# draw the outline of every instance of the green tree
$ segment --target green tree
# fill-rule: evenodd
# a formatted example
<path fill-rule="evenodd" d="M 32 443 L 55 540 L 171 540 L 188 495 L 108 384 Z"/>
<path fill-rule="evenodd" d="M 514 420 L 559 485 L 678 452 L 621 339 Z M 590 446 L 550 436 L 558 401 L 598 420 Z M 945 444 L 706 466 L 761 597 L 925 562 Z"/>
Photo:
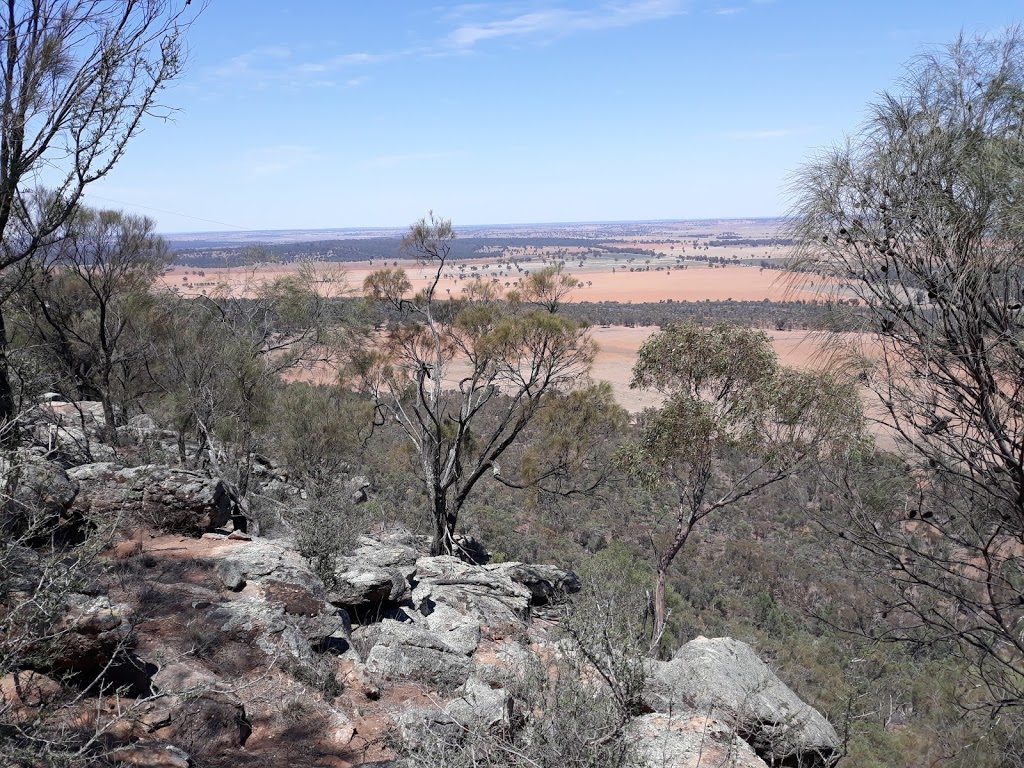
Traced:
<path fill-rule="evenodd" d="M 650 337 L 640 349 L 630 386 L 655 389 L 667 395 L 663 407 L 645 413 L 638 440 L 623 451 L 623 464 L 644 487 L 662 491 L 670 487 L 675 498 L 673 510 L 655 518 L 651 539 L 656 559 L 652 652 L 656 650 L 667 623 L 666 586 L 672 564 L 697 525 L 708 517 L 731 508 L 799 471 L 825 452 L 837 450 L 860 435 L 860 402 L 853 388 L 823 374 L 801 372 L 780 366 L 766 333 L 721 323 L 707 328 L 690 324 L 673 326 Z"/>
<path fill-rule="evenodd" d="M 28 328 L 27 342 L 40 349 L 58 372 L 58 381 L 69 381 L 73 395 L 81 399 L 98 399 L 102 404 L 107 431 L 114 435 L 117 405 L 122 412 L 145 370 L 147 341 L 140 331 L 153 302 L 152 285 L 167 262 L 166 244 L 153 233 L 154 221 L 118 211 L 99 211 L 81 207 L 61 231 L 60 241 L 43 250 L 27 267 L 27 280 L 14 297 Z"/>
<path fill-rule="evenodd" d="M 195 433 L 199 447 L 197 457 L 210 465 L 245 513 L 252 468 L 260 445 L 273 440 L 274 403 L 285 373 L 327 359 L 336 303 L 319 292 L 319 273 L 311 267 L 273 281 L 221 286 L 207 295 L 188 300 L 173 294 L 163 296 L 150 324 L 153 352 L 149 369 L 159 396 L 151 402 L 151 410 L 178 430 L 180 459 L 187 463 L 185 435 Z"/>
<path fill-rule="evenodd" d="M 380 419 L 398 424 L 415 450 L 420 477 L 430 502 L 434 533 L 432 554 L 453 554 L 457 549 L 454 536 L 460 512 L 478 484 L 487 476 L 514 488 L 564 474 L 565 467 L 538 469 L 531 478 L 499 465 L 499 459 L 522 438 L 532 421 L 585 382 L 597 349 L 584 325 L 556 313 L 565 292 L 560 267 L 549 268 L 504 301 L 498 284 L 478 280 L 468 283 L 459 299 L 442 299 L 439 286 L 448 265 L 455 232 L 449 221 L 431 217 L 413 224 L 403 246 L 429 268 L 426 287 L 415 293 L 404 269 L 381 269 L 365 278 L 365 295 L 395 313 L 379 347 L 356 357 L 353 368 L 363 390 L 374 399 Z"/>
<path fill-rule="evenodd" d="M 849 139 L 808 163 L 795 178 L 794 234 L 801 242 L 799 267 L 826 275 L 835 289 L 863 300 L 848 324 L 861 331 L 851 357 L 877 401 L 870 414 L 910 472 L 900 474 L 885 497 L 874 490 L 877 461 L 854 467 L 853 477 L 838 478 L 849 513 L 842 534 L 860 547 L 854 565 L 877 586 L 880 601 L 871 627 L 885 617 L 888 639 L 945 644 L 974 668 L 973 679 L 965 681 L 964 704 L 1014 712 L 1024 707 L 1024 573 L 1021 546 L 1024 536 L 1024 217 L 1019 197 L 1024 174 L 1024 33 L 1019 26 L 990 39 L 961 37 L 946 48 L 914 58 L 897 87 L 871 106 L 868 121 Z"/>
<path fill-rule="evenodd" d="M 5 43 L 5 55 L 0 58 L 0 255 L 0 273 L 29 258 L 59 235 L 59 231 L 73 215 L 87 186 L 109 174 L 148 115 L 164 113 L 157 100 L 160 90 L 182 71 L 181 38 L 187 0 L 6 0 L 0 8 L 0 31 Z M 6 425 L 2 436 L 9 442 L 14 439 L 15 404 L 7 357 L 7 335 L 0 301 L 0 425 Z M 48 180 L 51 189 L 41 193 L 37 185 L 41 174 Z"/>

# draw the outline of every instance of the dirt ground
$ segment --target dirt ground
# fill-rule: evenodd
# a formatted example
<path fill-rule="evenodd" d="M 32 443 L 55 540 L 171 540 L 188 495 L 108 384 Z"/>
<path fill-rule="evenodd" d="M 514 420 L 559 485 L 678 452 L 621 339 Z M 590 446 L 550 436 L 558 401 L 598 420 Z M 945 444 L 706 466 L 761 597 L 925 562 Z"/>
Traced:
<path fill-rule="evenodd" d="M 599 327 L 592 330 L 594 339 L 598 342 L 600 349 L 592 374 L 594 379 L 610 383 L 618 401 L 629 411 L 634 412 L 659 405 L 662 398 L 655 392 L 630 389 L 629 384 L 632 369 L 638 349 L 647 338 L 657 331 L 658 327 Z M 766 331 L 771 338 L 775 349 L 783 365 L 805 370 L 824 367 L 830 363 L 829 350 L 824 347 L 828 342 L 817 335 L 804 331 Z"/>
<path fill-rule="evenodd" d="M 817 298 L 822 286 L 791 286 L 783 272 L 750 266 L 731 265 L 714 269 L 703 263 L 691 263 L 686 269 L 663 267 L 661 271 L 629 271 L 629 266 L 610 259 L 590 259 L 583 268 L 571 264 L 570 270 L 583 284 L 570 298 L 575 301 L 657 302 L 669 299 L 683 301 L 723 300 L 750 301 L 778 301 Z M 635 412 L 660 403 L 657 393 L 632 390 L 628 386 L 638 347 L 657 329 L 653 327 L 597 327 L 592 332 L 601 349 L 593 370 L 593 379 L 610 382 L 617 398 L 629 410 Z M 215 291 L 221 284 L 237 294 L 249 294 L 261 283 L 297 273 L 300 268 L 294 264 L 263 265 L 256 269 L 247 268 L 195 270 L 176 267 L 164 273 L 163 283 L 188 295 Z M 432 273 L 413 261 L 376 261 L 372 264 L 365 262 L 319 265 L 316 270 L 325 294 L 360 293 L 363 281 L 373 270 L 397 265 L 405 268 L 415 290 L 425 286 Z M 822 364 L 822 340 L 801 331 L 770 331 L 771 338 L 783 364 L 803 368 Z M 498 267 L 498 261 L 482 259 L 446 270 L 440 286 L 447 295 L 457 295 L 473 275 L 513 285 L 524 276 L 514 268 Z M 525 269 L 540 269 L 544 265 L 535 261 L 519 265 Z M 306 374 L 298 377 L 323 381 L 323 376 Z"/>
<path fill-rule="evenodd" d="M 729 265 L 724 267 L 711 267 L 702 262 L 688 263 L 684 270 L 665 261 L 660 271 L 629 271 L 632 266 L 606 259 L 588 261 L 583 267 L 568 265 L 566 269 L 582 283 L 570 300 L 582 302 L 612 301 L 646 303 L 666 300 L 693 301 L 713 300 L 758 301 L 790 301 L 819 298 L 822 285 L 813 283 L 794 285 L 784 272 L 752 266 Z M 234 293 L 251 293 L 258 284 L 297 273 L 297 265 L 260 266 L 257 270 L 215 268 L 199 269 L 175 267 L 163 274 L 163 284 L 189 295 L 212 292 L 220 286 L 229 287 Z M 542 263 L 522 263 L 523 272 L 498 266 L 496 261 L 465 262 L 465 267 L 446 269 L 439 285 L 442 295 L 458 296 L 471 279 L 478 277 L 493 281 L 506 288 L 514 288 L 527 272 L 544 268 Z M 317 267 L 323 291 L 338 295 L 347 290 L 359 294 L 366 276 L 386 263 L 358 263 Z M 385 264 L 392 269 L 396 263 L 405 270 L 414 290 L 424 288 L 432 277 L 430 271 L 411 261 L 390 261 Z"/>

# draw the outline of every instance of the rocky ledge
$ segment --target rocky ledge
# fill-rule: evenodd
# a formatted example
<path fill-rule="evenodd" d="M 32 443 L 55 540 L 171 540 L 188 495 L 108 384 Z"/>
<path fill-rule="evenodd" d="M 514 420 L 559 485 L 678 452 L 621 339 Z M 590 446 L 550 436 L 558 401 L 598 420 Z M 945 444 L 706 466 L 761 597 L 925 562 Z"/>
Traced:
<path fill-rule="evenodd" d="M 512 682 L 565 652 L 544 612 L 581 588 L 575 574 L 553 566 L 512 563 L 473 565 L 448 556 L 427 557 L 424 540 L 401 530 L 361 537 L 352 553 L 338 561 L 332 573 L 318 575 L 288 540 L 272 540 L 229 529 L 231 515 L 221 487 L 207 476 L 166 468 L 92 464 L 65 471 L 55 464 L 34 460 L 21 486 L 22 497 L 7 509 L 7 526 L 17 523 L 19 505 L 39 504 L 57 518 L 130 508 L 136 520 L 170 519 L 177 534 L 142 526 L 102 554 L 100 574 L 84 591 L 65 594 L 48 635 L 59 640 L 53 653 L 23 654 L 33 661 L 0 680 L 0 714 L 8 724 L 59 718 L 52 727 L 88 729 L 105 746 L 108 763 L 142 766 L 401 764 L 400 751 L 439 727 L 458 734 L 514 729 L 525 713 Z M 699 638 L 681 647 L 670 662 L 648 662 L 642 705 L 623 731 L 647 765 L 828 766 L 835 758 L 840 741 L 832 726 L 781 682 L 747 645 L 728 638 Z M 41 577 L 46 566 L 30 547 L 10 548 L 20 577 L 0 603 Z M 99 677 L 100 682 L 69 697 L 69 686 Z"/>

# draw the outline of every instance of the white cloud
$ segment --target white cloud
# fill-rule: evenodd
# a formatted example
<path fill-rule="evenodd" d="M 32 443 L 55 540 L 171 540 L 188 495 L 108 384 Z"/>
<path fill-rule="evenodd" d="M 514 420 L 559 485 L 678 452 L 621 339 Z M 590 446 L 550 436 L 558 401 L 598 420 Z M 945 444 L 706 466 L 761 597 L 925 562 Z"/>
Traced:
<path fill-rule="evenodd" d="M 392 57 L 388 54 L 374 54 L 363 52 L 356 52 L 334 56 L 322 61 L 305 63 L 298 66 L 296 71 L 311 73 L 319 73 L 332 71 L 347 66 L 369 64 L 380 62 Z"/>
<path fill-rule="evenodd" d="M 354 52 L 334 55 L 317 60 L 295 61 L 296 55 L 291 49 L 280 47 L 255 49 L 235 56 L 209 71 L 208 77 L 216 81 L 230 81 L 233 87 L 241 85 L 260 90 L 277 87 L 300 88 L 325 88 L 340 85 L 354 87 L 367 83 L 367 78 L 357 76 L 335 78 L 338 73 L 350 68 L 370 65 L 408 54 L 408 52 L 378 54 L 366 52 Z"/>
<path fill-rule="evenodd" d="M 634 2 L 607 4 L 589 10 L 573 10 L 562 8 L 553 8 L 521 14 L 510 18 L 461 24 L 445 40 L 448 46 L 463 50 L 470 49 L 481 41 L 504 37 L 522 37 L 540 35 L 563 35 L 578 32 L 624 27 L 674 16 L 685 12 L 681 0 L 634 0 Z"/>
<path fill-rule="evenodd" d="M 262 70 L 271 62 L 279 66 L 281 61 L 289 59 L 292 55 L 292 51 L 288 47 L 278 46 L 253 49 L 233 57 L 220 66 L 213 69 L 212 74 L 218 78 L 229 78 L 248 77 Z"/>

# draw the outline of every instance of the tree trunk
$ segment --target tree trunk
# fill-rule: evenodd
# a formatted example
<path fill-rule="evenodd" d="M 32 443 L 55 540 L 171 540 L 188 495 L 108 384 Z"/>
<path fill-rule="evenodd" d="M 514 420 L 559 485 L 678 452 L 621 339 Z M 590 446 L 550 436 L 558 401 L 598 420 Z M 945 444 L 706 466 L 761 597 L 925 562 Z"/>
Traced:
<path fill-rule="evenodd" d="M 666 595 L 668 574 L 672 563 L 684 545 L 699 518 L 692 512 L 684 516 L 685 513 L 681 506 L 679 525 L 672 545 L 658 556 L 656 574 L 654 602 L 654 623 L 649 653 L 652 657 L 656 655 L 666 627 L 668 618 L 667 599 Z"/>
<path fill-rule="evenodd" d="M 15 401 L 12 383 L 10 377 L 8 350 L 8 343 L 2 305 L 0 305 L 0 445 L 7 448 L 16 447 L 19 439 L 15 409 Z"/>
<path fill-rule="evenodd" d="M 657 565 L 654 596 L 654 619 L 649 654 L 655 657 L 667 623 L 667 602 L 666 593 L 668 572 L 671 564 L 671 558 L 666 554 L 659 557 Z"/>
<path fill-rule="evenodd" d="M 101 377 L 102 381 L 102 385 L 100 393 L 100 401 L 102 406 L 107 439 L 111 441 L 114 445 L 118 445 L 118 433 L 117 433 L 115 416 L 110 394 L 111 390 L 110 381 L 109 368 L 105 367 Z"/>
<path fill-rule="evenodd" d="M 431 556 L 455 555 L 454 529 L 456 520 L 455 515 L 449 515 L 447 499 L 443 493 L 435 493 L 433 504 L 434 534 L 431 549 Z"/>

